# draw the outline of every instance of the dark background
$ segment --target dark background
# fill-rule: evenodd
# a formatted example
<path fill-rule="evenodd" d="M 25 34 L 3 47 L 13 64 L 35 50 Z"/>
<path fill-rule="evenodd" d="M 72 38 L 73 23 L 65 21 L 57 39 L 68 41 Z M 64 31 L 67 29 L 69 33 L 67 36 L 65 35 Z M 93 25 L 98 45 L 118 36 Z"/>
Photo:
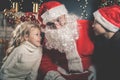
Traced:
<path fill-rule="evenodd" d="M 64 4 L 65 4 L 66 7 L 70 13 L 74 13 L 79 16 L 81 16 L 82 11 L 83 13 L 83 9 L 79 6 L 85 7 L 84 6 L 85 4 L 85 0 L 57 0 L 55 1 L 59 1 Z M 98 3 L 100 3 L 98 1 L 100 0 L 88 0 L 88 4 L 86 8 L 84 9 L 85 11 L 86 9 L 86 13 L 89 15 L 85 17 L 85 12 L 82 19 L 89 19 L 89 20 L 93 19 L 92 14 L 98 7 Z M 23 1 L 21 6 L 23 8 L 18 10 L 24 12 L 32 12 L 33 10 L 33 6 L 32 2 L 38 2 L 40 4 L 43 2 L 40 2 L 41 0 L 24 0 Z M 12 0 L 10 1 L 11 0 L 1 0 L 0 5 L 0 11 L 3 11 L 5 9 L 10 9 L 12 5 L 11 1 L 17 1 L 15 2 L 19 2 L 23 0 Z M 43 0 L 41 1 L 46 2 L 51 0 Z"/>

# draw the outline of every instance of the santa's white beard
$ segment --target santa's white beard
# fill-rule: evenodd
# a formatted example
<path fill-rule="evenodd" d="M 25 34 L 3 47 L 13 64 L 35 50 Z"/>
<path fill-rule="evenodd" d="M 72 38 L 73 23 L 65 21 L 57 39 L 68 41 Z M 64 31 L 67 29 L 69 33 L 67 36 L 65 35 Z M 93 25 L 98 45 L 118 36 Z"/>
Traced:
<path fill-rule="evenodd" d="M 69 24 L 65 24 L 67 25 L 60 27 L 62 28 L 56 29 L 50 29 L 46 28 L 45 32 L 45 36 L 47 41 L 46 40 L 46 45 L 48 49 L 52 49 L 53 48 L 59 50 L 61 52 L 66 52 L 68 50 L 72 49 L 73 45 L 73 43 L 76 41 L 74 40 L 78 38 L 78 33 L 77 29 L 78 31 L 76 23 L 71 23 Z"/>
<path fill-rule="evenodd" d="M 80 29 L 78 29 L 76 21 L 73 22 L 69 21 L 66 25 L 61 27 L 62 28 L 56 29 L 52 29 L 46 28 L 45 31 L 45 36 L 47 41 L 46 42 L 46 47 L 49 49 L 55 49 L 61 52 L 61 53 L 65 53 L 66 55 L 66 57 L 68 61 L 68 67 L 70 72 L 83 72 L 83 68 L 82 64 L 81 59 L 77 51 L 75 40 L 78 39 L 78 30 Z"/>

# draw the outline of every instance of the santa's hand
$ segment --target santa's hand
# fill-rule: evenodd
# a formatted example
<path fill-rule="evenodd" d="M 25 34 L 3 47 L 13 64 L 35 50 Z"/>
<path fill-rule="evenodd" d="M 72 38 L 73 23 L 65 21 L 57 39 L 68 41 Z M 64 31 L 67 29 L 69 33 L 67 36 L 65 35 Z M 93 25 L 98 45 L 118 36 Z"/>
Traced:
<path fill-rule="evenodd" d="M 96 71 L 94 66 L 90 66 L 89 69 L 90 72 L 91 70 L 91 73 L 88 78 L 88 80 L 96 80 Z"/>
<path fill-rule="evenodd" d="M 48 72 L 47 73 L 45 77 L 44 80 L 66 80 L 58 71 L 54 71 L 52 70 Z"/>

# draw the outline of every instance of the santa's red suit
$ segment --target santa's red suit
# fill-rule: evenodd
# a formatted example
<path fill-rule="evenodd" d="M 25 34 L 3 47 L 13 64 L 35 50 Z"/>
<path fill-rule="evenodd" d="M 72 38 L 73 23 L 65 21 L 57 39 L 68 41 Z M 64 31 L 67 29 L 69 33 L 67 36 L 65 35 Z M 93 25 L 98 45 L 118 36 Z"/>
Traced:
<path fill-rule="evenodd" d="M 76 41 L 76 47 L 82 63 L 81 65 L 83 69 L 83 72 L 81 69 L 80 73 L 76 71 L 75 72 L 69 71 L 68 62 L 67 58 L 68 59 L 67 57 L 66 59 L 66 54 L 60 52 L 60 51 L 53 49 L 50 50 L 45 48 L 43 50 L 43 56 L 42 61 L 40 67 L 40 78 L 49 77 L 50 79 L 49 74 L 47 77 L 46 74 L 50 71 L 58 71 L 62 76 L 68 80 L 88 80 L 88 76 L 92 73 L 89 70 L 90 66 L 92 65 L 91 62 L 91 56 L 93 52 L 94 46 L 90 39 L 88 34 L 89 26 L 89 21 L 85 20 L 80 20 L 79 19 L 78 24 L 81 24 L 77 26 L 80 27 L 77 29 L 81 30 L 79 32 L 79 37 Z M 67 73 L 67 75 L 64 71 L 64 69 Z M 43 79 L 38 79 L 41 80 Z M 51 73 L 52 75 L 52 72 Z"/>
<path fill-rule="evenodd" d="M 92 79 L 95 71 L 92 65 L 91 60 L 91 56 L 93 52 L 94 48 L 94 46 L 89 36 L 89 30 L 90 24 L 88 20 L 79 20 L 73 15 L 69 15 L 64 5 L 56 1 L 51 1 L 44 3 L 40 6 L 39 11 L 39 20 L 44 24 L 51 21 L 51 20 L 55 20 L 57 18 L 62 15 L 65 15 L 67 21 L 65 25 L 58 29 L 48 29 L 51 27 L 46 25 L 45 30 L 45 40 L 46 38 L 45 46 L 43 46 L 43 55 L 42 60 L 40 66 L 38 80 L 94 80 L 96 79 Z"/>

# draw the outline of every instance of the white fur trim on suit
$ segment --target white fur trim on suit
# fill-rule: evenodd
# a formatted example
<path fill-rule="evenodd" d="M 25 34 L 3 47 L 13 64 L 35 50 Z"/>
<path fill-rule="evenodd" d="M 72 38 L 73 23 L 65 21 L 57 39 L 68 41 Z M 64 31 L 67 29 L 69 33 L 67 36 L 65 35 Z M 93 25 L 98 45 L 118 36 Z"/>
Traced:
<path fill-rule="evenodd" d="M 41 16 L 43 20 L 43 22 L 44 24 L 54 19 L 55 19 L 60 16 L 68 13 L 67 10 L 64 5 L 59 5 L 61 6 L 58 6 L 47 11 L 43 14 Z"/>
<path fill-rule="evenodd" d="M 103 27 L 104 27 L 109 30 L 113 32 L 116 32 L 120 29 L 114 25 L 107 20 L 102 16 L 98 10 L 97 11 L 93 13 L 93 14 L 95 18 L 99 23 L 103 25 Z"/>

